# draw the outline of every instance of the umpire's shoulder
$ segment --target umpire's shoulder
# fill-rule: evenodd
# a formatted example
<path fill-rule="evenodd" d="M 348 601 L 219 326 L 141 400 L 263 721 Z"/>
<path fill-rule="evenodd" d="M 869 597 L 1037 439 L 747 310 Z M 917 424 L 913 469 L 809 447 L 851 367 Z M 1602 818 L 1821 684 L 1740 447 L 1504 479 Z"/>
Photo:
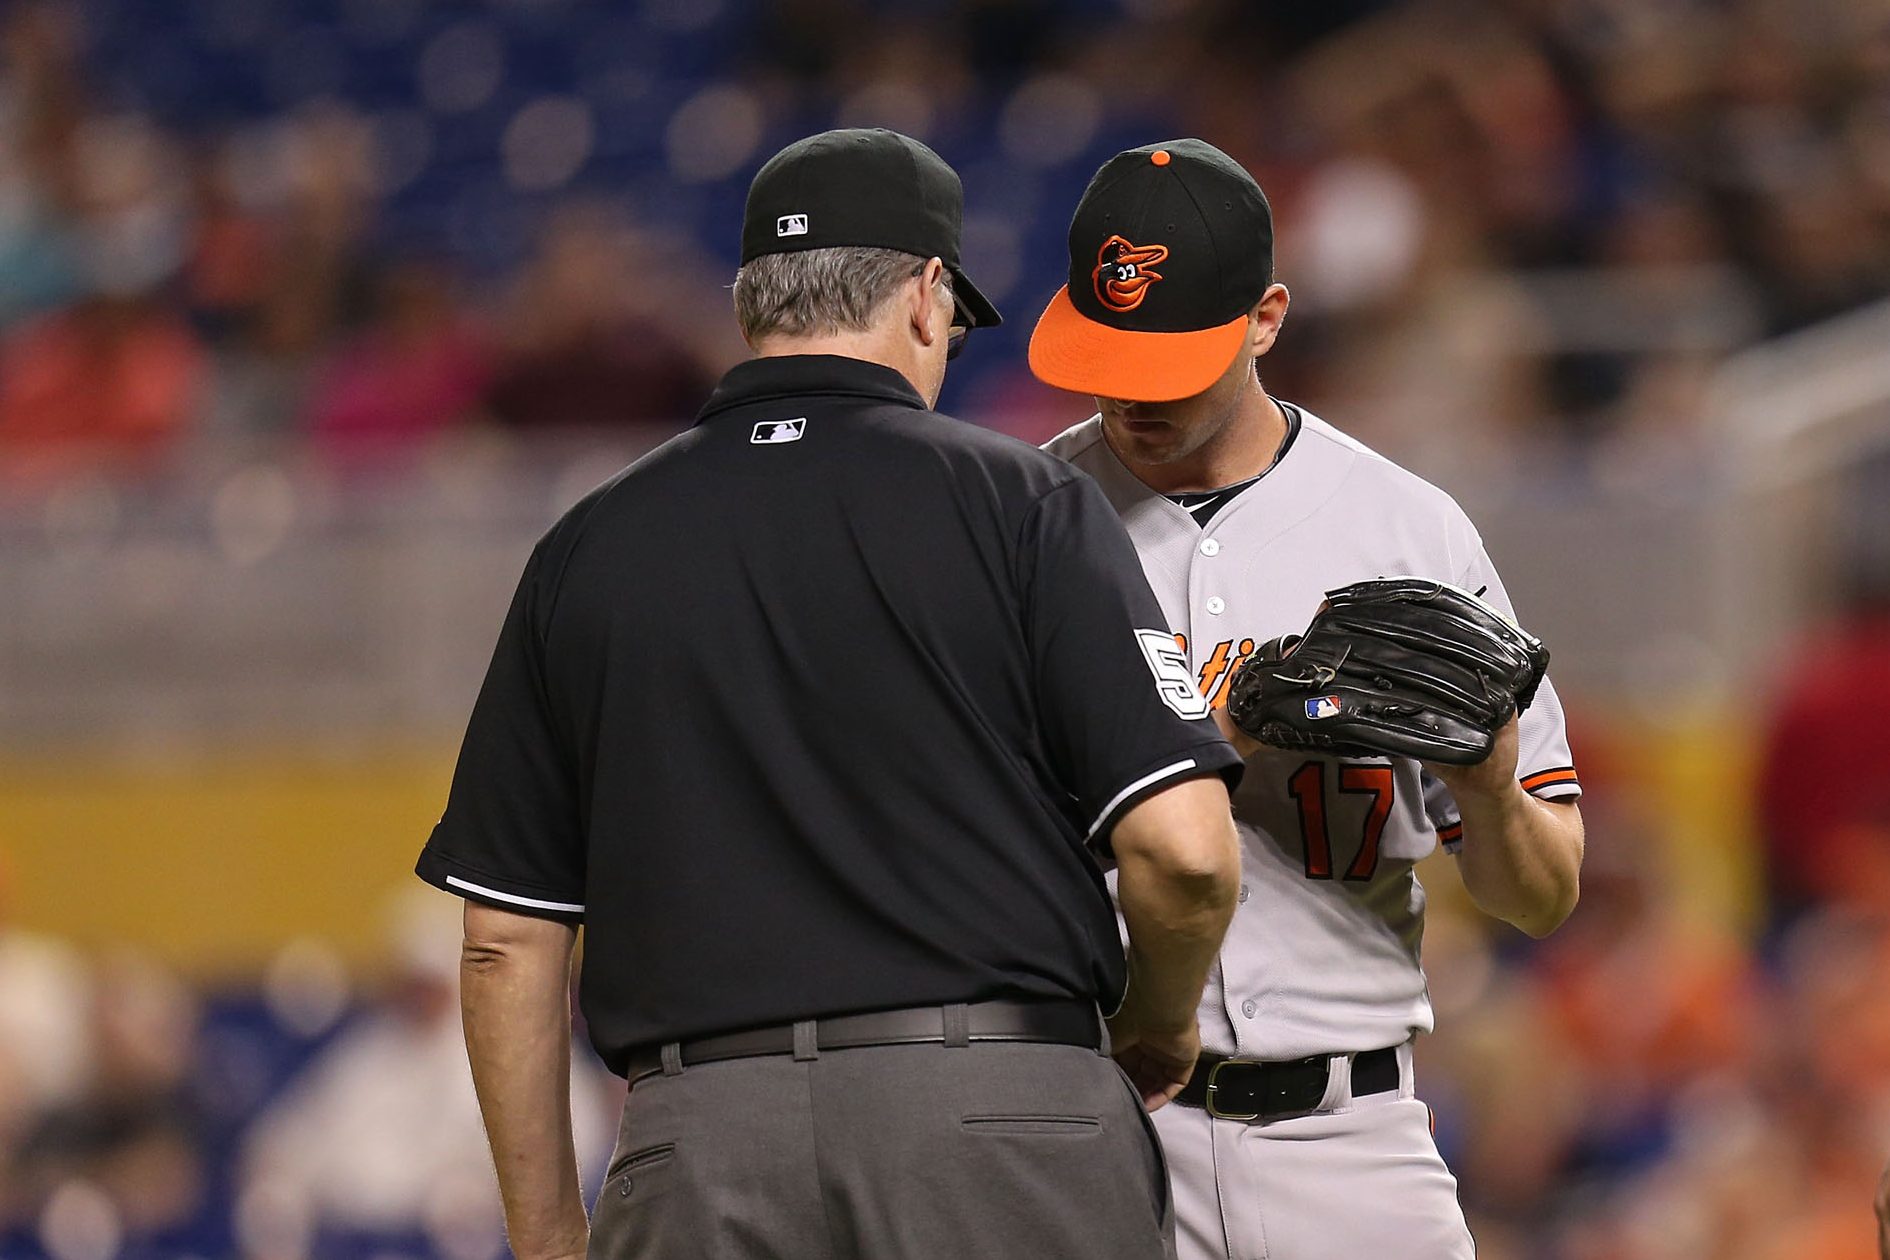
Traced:
<path fill-rule="evenodd" d="M 1085 478 L 1085 474 L 1053 453 L 1002 433 L 934 412 L 926 412 L 901 428 L 923 441 L 952 463 L 956 476 L 984 480 L 1007 502 L 1028 504 L 1060 486 Z"/>
<path fill-rule="evenodd" d="M 602 521 L 609 522 L 614 502 L 618 519 L 630 510 L 628 495 L 631 483 L 664 475 L 665 470 L 674 470 L 680 457 L 702 441 L 701 429 L 691 428 L 671 437 L 611 476 L 576 500 L 541 536 L 534 549 L 531 566 L 539 581 L 554 590 L 580 542 Z M 613 527 L 607 523 L 603 527 L 607 538 Z"/>

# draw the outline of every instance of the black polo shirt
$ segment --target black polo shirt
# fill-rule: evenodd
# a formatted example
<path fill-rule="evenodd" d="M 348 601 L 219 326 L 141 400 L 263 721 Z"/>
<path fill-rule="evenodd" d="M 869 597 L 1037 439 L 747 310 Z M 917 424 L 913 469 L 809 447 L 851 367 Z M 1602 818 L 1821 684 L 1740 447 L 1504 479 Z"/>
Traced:
<path fill-rule="evenodd" d="M 467 898 L 585 924 L 582 1006 L 599 1053 L 617 1071 L 633 1046 L 857 1011 L 1035 995 L 1117 1002 L 1125 976 L 1118 932 L 1098 863 L 1114 820 L 1142 796 L 1190 775 L 1239 773 L 1239 759 L 1214 729 L 1115 513 L 1089 477 L 1027 444 L 933 413 L 897 372 L 854 359 L 810 356 L 749 361 L 728 373 L 693 427 L 577 503 L 541 540 L 528 562 L 471 717 L 447 806 L 417 865 L 422 879 Z"/>

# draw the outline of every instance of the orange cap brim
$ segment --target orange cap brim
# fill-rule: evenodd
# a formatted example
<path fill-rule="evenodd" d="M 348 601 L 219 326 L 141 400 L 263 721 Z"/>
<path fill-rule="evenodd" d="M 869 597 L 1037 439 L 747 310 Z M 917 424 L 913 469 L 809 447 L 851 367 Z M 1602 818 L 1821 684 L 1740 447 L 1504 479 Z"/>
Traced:
<path fill-rule="evenodd" d="M 1217 381 L 1233 361 L 1245 340 L 1247 317 L 1244 313 L 1222 326 L 1184 332 L 1139 332 L 1114 328 L 1087 318 L 1076 309 L 1065 286 L 1054 296 L 1035 327 L 1027 353 L 1031 372 L 1048 385 L 1077 393 L 1138 402 L 1172 401 L 1201 393 Z"/>

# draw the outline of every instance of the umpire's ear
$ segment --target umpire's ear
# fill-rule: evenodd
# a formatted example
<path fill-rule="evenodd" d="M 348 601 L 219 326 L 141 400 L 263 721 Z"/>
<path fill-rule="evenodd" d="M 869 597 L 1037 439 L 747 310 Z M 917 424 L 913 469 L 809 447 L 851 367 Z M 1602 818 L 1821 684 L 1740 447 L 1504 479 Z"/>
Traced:
<path fill-rule="evenodd" d="M 1271 285 L 1250 310 L 1247 352 L 1251 357 L 1260 357 L 1271 349 L 1281 329 L 1290 301 L 1290 293 L 1284 284 L 1275 283 Z"/>
<path fill-rule="evenodd" d="M 936 341 L 948 338 L 953 312 L 950 299 L 943 300 L 944 316 L 942 326 L 939 319 L 940 287 L 947 283 L 945 267 L 941 259 L 934 257 L 923 264 L 907 288 L 907 314 L 913 336 L 923 345 L 929 347 Z"/>

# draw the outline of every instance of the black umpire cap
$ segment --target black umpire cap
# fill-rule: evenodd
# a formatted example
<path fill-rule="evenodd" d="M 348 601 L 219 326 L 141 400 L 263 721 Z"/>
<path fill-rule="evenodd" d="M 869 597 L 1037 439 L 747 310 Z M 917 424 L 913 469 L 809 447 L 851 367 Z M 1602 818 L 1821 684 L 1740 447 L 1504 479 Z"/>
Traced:
<path fill-rule="evenodd" d="M 923 258 L 940 257 L 953 278 L 953 291 L 969 327 L 988 328 L 1002 323 L 999 312 L 965 274 L 960 258 L 963 200 L 962 184 L 955 171 L 927 146 L 900 133 L 878 128 L 832 130 L 792 143 L 769 160 L 755 176 L 747 197 L 742 237 L 742 264 L 767 254 L 850 246 L 893 249 Z"/>

